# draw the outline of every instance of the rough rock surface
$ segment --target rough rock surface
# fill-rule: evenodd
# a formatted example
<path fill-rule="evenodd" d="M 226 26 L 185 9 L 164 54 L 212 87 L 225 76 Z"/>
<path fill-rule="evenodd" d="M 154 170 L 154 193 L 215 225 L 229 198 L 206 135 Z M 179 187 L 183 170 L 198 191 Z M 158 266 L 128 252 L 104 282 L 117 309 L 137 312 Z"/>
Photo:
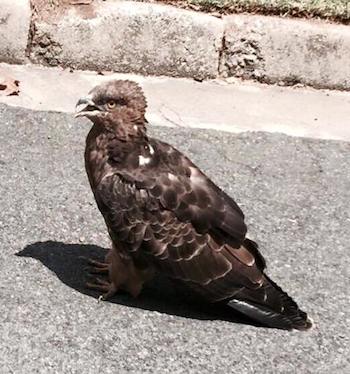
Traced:
<path fill-rule="evenodd" d="M 26 51 L 31 17 L 30 0 L 1 0 L 0 9 L 0 62 L 21 63 L 26 62 Z"/>
<path fill-rule="evenodd" d="M 223 32 L 223 23 L 218 19 L 211 16 L 155 4 L 127 2 L 103 2 L 90 5 L 90 12 L 82 13 L 79 7 L 72 7 L 63 12 L 56 21 L 42 19 L 37 21 L 33 41 L 31 56 L 33 61 L 50 65 L 60 65 L 83 69 L 106 70 L 112 70 L 122 72 L 133 72 L 142 74 L 163 75 L 194 77 L 198 79 L 217 77 L 219 53 Z"/>
<path fill-rule="evenodd" d="M 220 69 L 222 74 L 226 76 L 234 76 L 251 79 L 256 79 L 269 83 L 276 83 L 281 82 L 292 85 L 297 83 L 301 83 L 322 88 L 350 89 L 350 30 L 348 26 L 329 24 L 322 22 L 287 19 L 274 17 L 234 15 L 225 17 L 225 40 Z"/>

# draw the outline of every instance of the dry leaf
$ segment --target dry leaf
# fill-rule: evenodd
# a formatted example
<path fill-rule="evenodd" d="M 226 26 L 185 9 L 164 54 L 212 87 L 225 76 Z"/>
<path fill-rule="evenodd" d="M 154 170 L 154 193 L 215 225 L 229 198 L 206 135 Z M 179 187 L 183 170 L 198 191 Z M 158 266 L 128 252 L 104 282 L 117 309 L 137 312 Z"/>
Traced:
<path fill-rule="evenodd" d="M 19 89 L 19 81 L 8 76 L 4 74 L 0 71 L 0 96 L 18 95 L 20 90 Z"/>

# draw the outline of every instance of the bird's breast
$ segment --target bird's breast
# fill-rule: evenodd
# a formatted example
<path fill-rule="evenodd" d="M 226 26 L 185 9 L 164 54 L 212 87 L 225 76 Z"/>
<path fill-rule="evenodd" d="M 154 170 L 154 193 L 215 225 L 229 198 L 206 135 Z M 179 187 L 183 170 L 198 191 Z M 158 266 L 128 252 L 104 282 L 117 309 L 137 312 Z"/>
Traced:
<path fill-rule="evenodd" d="M 90 132 L 87 138 L 85 153 L 85 165 L 89 180 L 91 186 L 93 190 L 96 188 L 105 175 L 111 172 L 111 166 L 108 162 L 108 152 L 107 147 L 108 141 L 102 133 L 98 136 L 92 136 L 95 134 Z"/>

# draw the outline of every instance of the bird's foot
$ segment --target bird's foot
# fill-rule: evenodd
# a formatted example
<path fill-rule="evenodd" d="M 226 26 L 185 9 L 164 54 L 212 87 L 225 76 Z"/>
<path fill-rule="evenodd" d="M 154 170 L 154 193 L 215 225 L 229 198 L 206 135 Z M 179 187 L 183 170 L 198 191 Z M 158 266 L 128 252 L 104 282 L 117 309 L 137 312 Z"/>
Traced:
<path fill-rule="evenodd" d="M 96 278 L 91 279 L 91 281 L 86 282 L 86 287 L 90 289 L 95 290 L 102 292 L 104 293 L 98 297 L 98 302 L 107 300 L 113 296 L 117 291 L 117 290 L 113 283 L 107 281 L 100 278 L 94 277 Z"/>
<path fill-rule="evenodd" d="M 85 269 L 91 274 L 108 274 L 109 270 L 109 264 L 104 262 L 101 262 L 88 258 L 87 261 L 90 266 Z"/>
<path fill-rule="evenodd" d="M 91 289 L 104 292 L 108 292 L 110 288 L 111 284 L 111 283 L 106 280 L 100 278 L 94 277 L 96 278 L 91 278 L 91 281 L 86 282 L 86 286 Z"/>

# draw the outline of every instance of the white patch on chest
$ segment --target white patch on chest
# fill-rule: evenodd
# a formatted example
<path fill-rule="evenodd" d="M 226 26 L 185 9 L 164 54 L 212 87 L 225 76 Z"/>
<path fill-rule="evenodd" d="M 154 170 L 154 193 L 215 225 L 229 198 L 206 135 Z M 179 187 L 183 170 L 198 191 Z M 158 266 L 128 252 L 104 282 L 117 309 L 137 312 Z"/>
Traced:
<path fill-rule="evenodd" d="M 203 177 L 202 176 L 195 167 L 190 167 L 191 174 L 190 179 L 192 182 L 192 183 L 200 185 L 203 181 Z"/>
<path fill-rule="evenodd" d="M 147 165 L 151 160 L 151 158 L 149 157 L 145 157 L 141 155 L 139 155 L 139 165 L 142 166 Z"/>
<path fill-rule="evenodd" d="M 174 181 L 178 179 L 174 174 L 170 173 L 168 173 L 168 178 L 172 181 Z"/>

